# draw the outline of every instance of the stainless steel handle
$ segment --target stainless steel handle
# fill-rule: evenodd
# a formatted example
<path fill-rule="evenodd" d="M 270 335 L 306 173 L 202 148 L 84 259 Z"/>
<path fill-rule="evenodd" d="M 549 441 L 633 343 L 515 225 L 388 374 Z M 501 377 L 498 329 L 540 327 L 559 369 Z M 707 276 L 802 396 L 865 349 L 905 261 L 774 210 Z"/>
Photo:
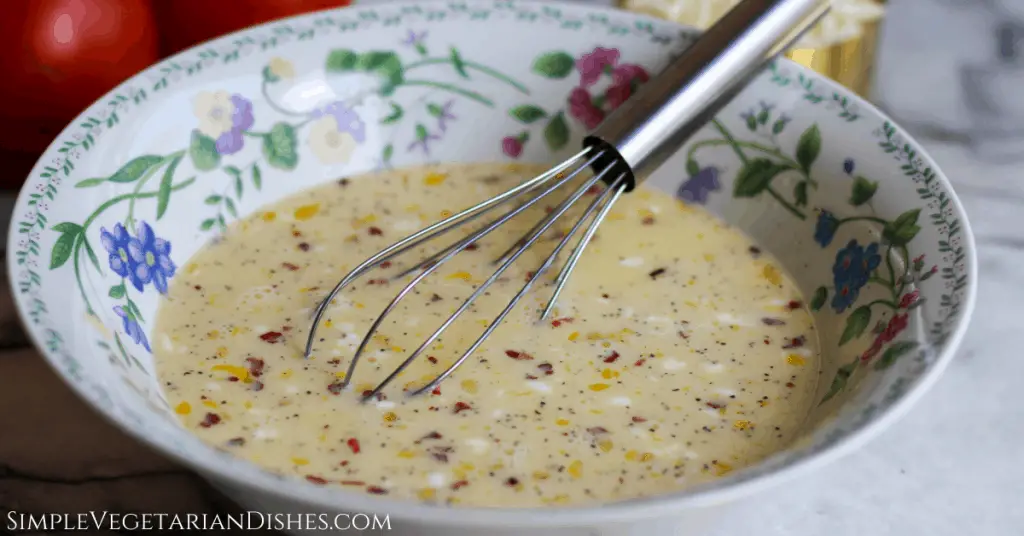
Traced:
<path fill-rule="evenodd" d="M 630 174 L 626 192 L 630 191 L 678 151 L 689 138 L 702 127 L 756 76 L 769 61 L 782 52 L 829 10 L 829 0 L 743 0 L 703 34 L 677 58 L 605 119 L 583 142 L 587 146 L 603 149 L 607 155 L 593 164 L 596 170 L 617 163 L 628 165 Z"/>

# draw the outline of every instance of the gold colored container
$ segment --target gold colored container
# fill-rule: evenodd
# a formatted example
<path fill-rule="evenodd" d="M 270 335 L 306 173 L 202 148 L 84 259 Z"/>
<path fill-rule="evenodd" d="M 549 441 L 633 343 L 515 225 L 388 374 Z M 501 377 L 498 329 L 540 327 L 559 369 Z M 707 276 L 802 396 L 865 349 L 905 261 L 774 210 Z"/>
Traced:
<path fill-rule="evenodd" d="M 788 58 L 836 81 L 862 97 L 867 97 L 872 85 L 879 30 L 884 14 L 883 5 L 885 0 L 832 0 L 832 11 L 785 54 Z M 619 5 L 622 9 L 646 14 L 702 29 L 709 27 L 740 0 L 620 0 Z"/>

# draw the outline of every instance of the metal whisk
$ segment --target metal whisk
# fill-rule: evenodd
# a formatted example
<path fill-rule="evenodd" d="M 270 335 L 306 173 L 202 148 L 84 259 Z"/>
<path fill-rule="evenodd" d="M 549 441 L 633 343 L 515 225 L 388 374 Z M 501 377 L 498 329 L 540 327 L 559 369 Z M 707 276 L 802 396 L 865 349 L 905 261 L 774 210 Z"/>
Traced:
<path fill-rule="evenodd" d="M 539 319 L 545 320 L 598 227 L 617 200 L 658 168 L 758 74 L 765 64 L 780 53 L 828 11 L 828 0 L 743 0 L 697 40 L 585 138 L 583 150 L 544 173 L 505 192 L 425 228 L 389 246 L 357 266 L 336 285 L 316 309 L 304 356 L 310 356 L 318 327 L 328 307 L 341 290 L 366 273 L 401 254 L 510 203 L 522 202 L 476 231 L 395 276 L 392 280 L 416 274 L 376 318 L 351 361 L 341 387 L 347 386 L 366 347 L 386 317 L 415 286 L 456 255 L 557 190 L 593 169 L 593 175 L 588 178 L 496 260 L 497 270 L 470 295 L 454 313 L 373 390 L 363 395 L 363 402 L 376 396 L 419 356 L 528 249 L 593 187 L 603 182 L 606 186 L 589 204 L 580 217 L 524 285 L 471 346 L 455 362 L 426 385 L 410 393 L 411 397 L 434 389 L 468 359 L 547 270 L 588 220 L 585 230 L 557 276 L 554 290 Z"/>

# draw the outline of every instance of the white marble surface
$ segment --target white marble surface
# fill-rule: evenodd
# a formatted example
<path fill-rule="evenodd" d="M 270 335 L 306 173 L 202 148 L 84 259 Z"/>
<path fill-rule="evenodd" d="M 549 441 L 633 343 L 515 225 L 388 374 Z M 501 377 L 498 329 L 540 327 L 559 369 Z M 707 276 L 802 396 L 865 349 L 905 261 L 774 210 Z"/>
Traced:
<path fill-rule="evenodd" d="M 1024 536 L 1024 402 L 1018 390 L 1024 381 L 1024 357 L 1021 352 L 1024 314 L 1024 140 L 1024 99 L 1007 95 L 1004 88 L 1019 80 L 1016 53 L 999 55 L 994 33 L 1000 21 L 1024 20 L 1024 0 L 904 0 L 893 5 L 884 32 L 875 100 L 917 136 L 952 180 L 964 204 L 978 242 L 981 281 L 975 317 L 961 351 L 942 379 L 905 418 L 862 450 L 814 474 L 800 478 L 738 511 L 709 536 Z M 1008 45 L 1012 50 L 1017 30 L 1009 29 Z M 979 103 L 978 92 L 989 94 Z"/>

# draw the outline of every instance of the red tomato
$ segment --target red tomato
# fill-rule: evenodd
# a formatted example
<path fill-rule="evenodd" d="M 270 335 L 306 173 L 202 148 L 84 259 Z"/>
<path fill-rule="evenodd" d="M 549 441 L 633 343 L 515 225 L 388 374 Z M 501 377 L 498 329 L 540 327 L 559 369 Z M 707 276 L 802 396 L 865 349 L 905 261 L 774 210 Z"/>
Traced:
<path fill-rule="evenodd" d="M 155 62 L 159 53 L 155 22 L 148 0 L 4 0 L 0 26 L 0 72 L 7 78 L 0 86 L 0 119 L 4 127 L 0 132 L 0 148 L 5 162 L 19 158 L 10 154 L 36 155 L 44 149 L 67 123 L 92 103 L 126 79 Z M 0 189 L 19 186 L 23 177 L 5 174 L 0 181 Z"/>
<path fill-rule="evenodd" d="M 164 0 L 155 3 L 158 19 L 162 32 L 162 48 L 165 54 L 172 54 L 194 45 L 225 34 L 270 21 L 294 15 L 342 6 L 349 6 L 353 0 Z"/>

